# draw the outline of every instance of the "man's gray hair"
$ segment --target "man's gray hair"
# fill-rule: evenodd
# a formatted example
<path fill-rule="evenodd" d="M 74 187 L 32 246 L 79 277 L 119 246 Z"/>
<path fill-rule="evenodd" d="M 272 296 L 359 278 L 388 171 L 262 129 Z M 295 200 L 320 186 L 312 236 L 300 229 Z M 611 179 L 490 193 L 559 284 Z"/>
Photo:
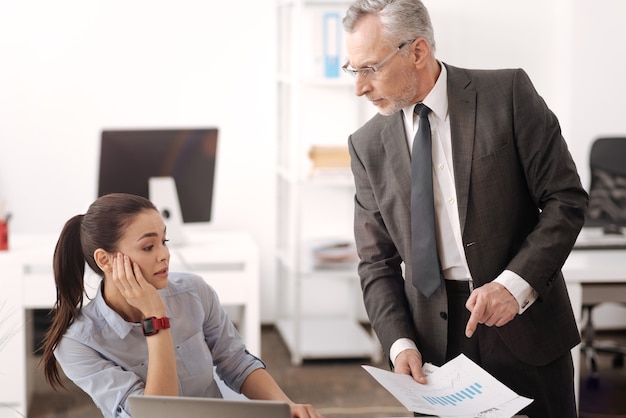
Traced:
<path fill-rule="evenodd" d="M 346 32 L 352 33 L 360 20 L 367 15 L 372 14 L 378 16 L 383 27 L 383 37 L 391 46 L 396 47 L 401 42 L 422 37 L 426 39 L 434 54 L 435 48 L 434 32 L 428 11 L 420 0 L 355 0 L 349 7 L 343 20 L 343 27 Z"/>

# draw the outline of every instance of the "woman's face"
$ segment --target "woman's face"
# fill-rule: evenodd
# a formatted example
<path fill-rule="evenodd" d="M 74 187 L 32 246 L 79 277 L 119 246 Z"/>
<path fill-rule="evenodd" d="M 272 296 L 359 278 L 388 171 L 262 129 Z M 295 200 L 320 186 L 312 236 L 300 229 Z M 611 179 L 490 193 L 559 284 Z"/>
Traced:
<path fill-rule="evenodd" d="M 169 250 L 166 244 L 166 227 L 158 211 L 154 210 L 145 210 L 135 216 L 127 227 L 126 232 L 118 243 L 118 251 L 130 257 L 130 260 L 138 264 L 142 274 L 147 282 L 151 283 L 156 289 L 161 289 L 166 287 L 169 272 L 168 268 L 170 256 Z"/>

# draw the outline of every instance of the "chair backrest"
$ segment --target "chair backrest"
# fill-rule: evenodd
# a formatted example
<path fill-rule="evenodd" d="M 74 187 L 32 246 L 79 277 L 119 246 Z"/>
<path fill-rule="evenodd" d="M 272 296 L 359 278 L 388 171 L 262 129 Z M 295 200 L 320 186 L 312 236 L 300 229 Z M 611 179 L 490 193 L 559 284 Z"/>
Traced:
<path fill-rule="evenodd" d="M 613 137 L 609 138 L 599 138 L 594 141 L 591 148 L 589 161 L 591 172 L 591 179 L 589 191 L 590 198 L 587 216 L 586 224 L 592 226 L 600 226 L 610 224 L 626 226 L 626 137 Z"/>
<path fill-rule="evenodd" d="M 599 169 L 626 177 L 626 137 L 614 137 L 612 138 L 600 138 L 594 141 L 591 148 L 589 164 L 592 172 Z"/>

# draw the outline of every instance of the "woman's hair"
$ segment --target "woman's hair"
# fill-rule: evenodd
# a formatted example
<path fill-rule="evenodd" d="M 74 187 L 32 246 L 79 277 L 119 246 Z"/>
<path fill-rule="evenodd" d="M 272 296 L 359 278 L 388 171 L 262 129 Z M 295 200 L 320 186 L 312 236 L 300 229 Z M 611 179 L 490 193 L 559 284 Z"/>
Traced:
<path fill-rule="evenodd" d="M 367 15 L 374 15 L 378 16 L 383 27 L 383 37 L 393 47 L 397 47 L 401 42 L 422 37 L 430 44 L 431 50 L 435 51 L 434 31 L 428 11 L 420 0 L 356 0 L 349 7 L 343 20 L 343 27 L 348 33 L 352 33 L 360 20 Z"/>
<path fill-rule="evenodd" d="M 114 193 L 100 197 L 90 205 L 86 214 L 74 216 L 66 222 L 62 230 L 54 251 L 53 266 L 57 295 L 57 300 L 51 313 L 52 323 L 43 340 L 43 355 L 41 359 L 46 380 L 54 388 L 58 385 L 64 387 L 60 377 L 54 351 L 68 328 L 77 317 L 83 305 L 85 263 L 95 272 L 103 278 L 104 274 L 94 259 L 94 253 L 99 248 L 112 253 L 116 251 L 119 241 L 123 237 L 126 228 L 137 214 L 147 210 L 157 210 L 153 204 L 145 198 L 129 194 Z"/>

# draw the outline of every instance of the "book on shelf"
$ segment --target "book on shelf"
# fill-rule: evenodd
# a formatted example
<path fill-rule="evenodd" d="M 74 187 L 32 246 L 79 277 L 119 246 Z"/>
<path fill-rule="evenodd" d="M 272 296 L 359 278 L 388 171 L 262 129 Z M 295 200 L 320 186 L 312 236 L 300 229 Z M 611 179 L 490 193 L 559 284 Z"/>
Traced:
<path fill-rule="evenodd" d="M 313 169 L 319 169 L 323 168 L 328 169 L 350 169 L 350 156 L 347 146 L 319 145 L 315 145 L 310 148 L 309 154 L 308 154 L 313 166 Z"/>

